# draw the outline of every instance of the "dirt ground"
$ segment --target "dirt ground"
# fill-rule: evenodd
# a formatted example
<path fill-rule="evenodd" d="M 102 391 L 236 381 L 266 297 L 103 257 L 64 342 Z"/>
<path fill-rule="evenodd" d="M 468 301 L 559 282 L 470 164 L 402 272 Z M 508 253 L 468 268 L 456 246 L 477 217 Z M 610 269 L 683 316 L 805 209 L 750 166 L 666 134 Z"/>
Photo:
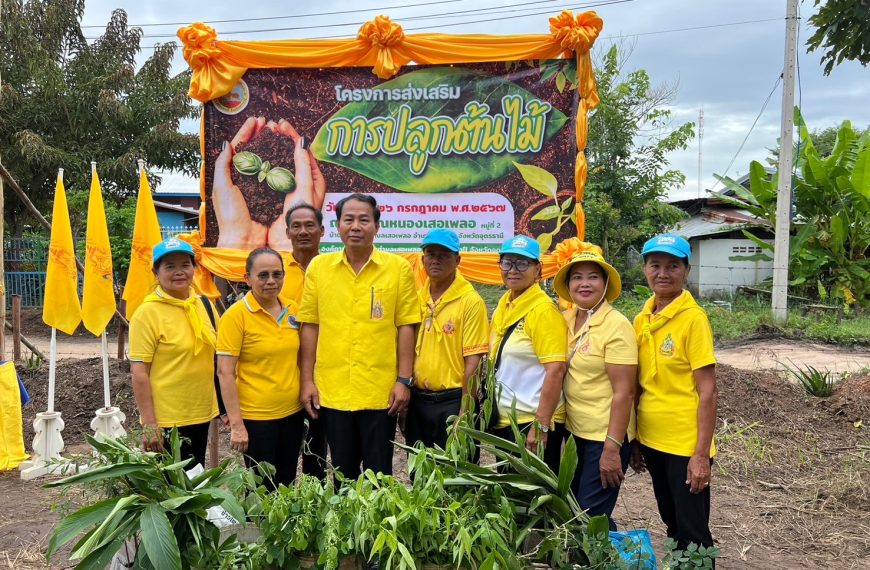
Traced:
<path fill-rule="evenodd" d="M 782 340 L 756 341 L 718 351 L 723 363 L 718 368 L 719 398 L 717 441 L 719 453 L 714 466 L 712 531 L 722 554 L 717 567 L 727 569 L 867 568 L 870 564 L 870 373 L 859 364 L 867 358 L 866 349 L 844 351 L 831 346 L 786 343 L 796 364 L 834 357 L 832 362 L 841 364 L 855 356 L 854 373 L 836 385 L 834 396 L 824 399 L 808 397 L 756 355 L 784 351 Z M 56 492 L 43 489 L 40 481 L 23 482 L 15 471 L 0 474 L 0 568 L 67 568 L 72 566 L 62 555 L 48 565 L 43 558 L 48 535 L 59 517 L 51 508 L 67 500 Z M 62 359 L 57 372 L 57 405 L 66 423 L 64 435 L 68 453 L 85 452 L 82 434 L 90 432 L 89 423 L 95 410 L 102 405 L 102 374 L 99 358 Z M 665 531 L 658 517 L 648 474 L 629 474 L 614 515 L 621 528 L 648 528 L 660 555 Z M 36 369 L 19 371 L 34 401 L 24 409 L 25 443 L 30 448 L 33 415 L 45 409 L 47 363 Z M 110 368 L 113 402 L 127 414 L 127 428 L 137 425 L 127 367 L 113 359 Z M 397 473 L 405 469 L 405 457 L 397 452 L 394 465 Z M 222 434 L 220 450 L 223 455 L 228 435 Z M 742 365 L 724 355 L 742 358 Z"/>

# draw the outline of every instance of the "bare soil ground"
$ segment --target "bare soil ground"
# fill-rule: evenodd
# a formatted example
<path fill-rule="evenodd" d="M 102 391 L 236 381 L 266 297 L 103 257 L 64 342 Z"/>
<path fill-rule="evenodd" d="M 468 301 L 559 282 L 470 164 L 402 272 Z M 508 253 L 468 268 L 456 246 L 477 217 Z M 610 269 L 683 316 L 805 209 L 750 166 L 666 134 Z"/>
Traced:
<path fill-rule="evenodd" d="M 774 370 L 742 369 L 723 363 L 719 368 L 718 456 L 714 466 L 712 530 L 722 553 L 718 567 L 728 569 L 867 568 L 870 564 L 870 374 L 855 373 L 838 384 L 832 397 L 825 399 L 808 397 Z M 62 554 L 49 565 L 43 560 L 48 535 L 60 516 L 51 507 L 65 504 L 68 499 L 41 487 L 41 482 L 22 482 L 15 471 L 0 474 L 0 568 L 67 568 L 73 566 Z M 102 405 L 102 375 L 98 358 L 61 360 L 57 373 L 57 401 L 66 423 L 64 434 L 68 453 L 87 451 L 81 444 L 95 410 Z M 649 528 L 660 554 L 665 532 L 658 517 L 648 475 L 634 473 L 627 478 L 615 515 L 621 528 Z M 45 409 L 47 364 L 35 370 L 19 370 L 34 401 L 24 409 L 25 441 L 28 448 L 32 437 L 31 421 L 37 412 Z M 127 429 L 137 424 L 126 365 L 113 360 L 111 366 L 113 403 L 127 413 Z M 774 350 L 755 341 L 749 346 L 730 348 L 738 354 Z M 803 345 L 795 354 L 795 363 L 814 358 L 810 348 Z M 404 453 L 395 454 L 395 473 L 405 470 Z M 814 352 L 824 357 L 836 348 L 823 346 Z M 220 454 L 226 453 L 227 434 L 221 436 Z"/>

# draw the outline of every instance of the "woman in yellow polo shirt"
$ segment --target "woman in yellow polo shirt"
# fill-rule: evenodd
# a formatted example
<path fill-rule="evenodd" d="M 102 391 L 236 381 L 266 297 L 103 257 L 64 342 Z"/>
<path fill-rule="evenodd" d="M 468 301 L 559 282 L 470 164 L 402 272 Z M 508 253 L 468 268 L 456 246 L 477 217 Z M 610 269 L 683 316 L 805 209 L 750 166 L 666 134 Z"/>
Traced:
<path fill-rule="evenodd" d="M 684 288 L 688 279 L 691 250 L 687 241 L 677 235 L 663 234 L 648 240 L 642 250 L 645 277 L 653 293 L 634 322 L 639 348 L 639 370 L 640 390 L 637 413 L 637 438 L 640 445 L 632 460 L 633 466 L 649 469 L 660 515 L 667 528 L 667 535 L 675 540 L 681 550 L 691 543 L 709 547 L 714 545 L 709 528 L 711 467 L 715 449 L 713 438 L 716 419 L 717 395 L 712 331 L 706 313 Z"/>
<path fill-rule="evenodd" d="M 544 461 L 558 473 L 562 444 L 567 434 L 564 424 L 565 416 L 561 396 L 567 357 L 567 330 L 564 319 L 553 300 L 545 293 L 538 283 L 541 276 L 540 247 L 535 239 L 521 234 L 505 241 L 500 252 L 499 265 L 504 284 L 509 289 L 500 300 L 492 318 L 490 340 L 490 355 L 496 368 L 499 420 L 492 432 L 506 439 L 513 439 L 508 416 L 515 405 L 517 423 L 527 434 L 526 446 L 533 451 L 540 442 L 544 447 Z"/>
<path fill-rule="evenodd" d="M 162 428 L 177 427 L 182 440 L 181 457 L 193 456 L 195 462 L 204 465 L 210 419 L 217 416 L 218 411 L 214 380 L 215 330 L 212 324 L 214 310 L 209 301 L 196 295 L 191 287 L 195 269 L 194 251 L 188 243 L 170 237 L 153 248 L 153 270 L 158 282 L 155 292 L 147 296 L 130 320 L 130 356 L 133 391 L 143 428 L 142 445 L 148 451 L 159 451 L 166 447 Z"/>
<path fill-rule="evenodd" d="M 231 448 L 244 454 L 246 465 L 266 462 L 276 467 L 272 485 L 290 485 L 295 478 L 298 459 L 304 433 L 304 412 L 299 397 L 300 381 L 297 357 L 299 346 L 299 324 L 296 317 L 298 307 L 294 301 L 280 297 L 284 279 L 284 264 L 280 254 L 271 248 L 259 248 L 250 253 L 246 262 L 245 280 L 251 289 L 244 297 L 229 308 L 221 318 L 217 344 L 219 380 L 231 430 Z"/>
<path fill-rule="evenodd" d="M 631 454 L 630 441 L 634 439 L 635 422 L 634 403 L 637 379 L 637 346 L 631 322 L 609 304 L 621 294 L 621 279 L 616 269 L 605 261 L 598 246 L 574 238 L 564 243 L 575 251 L 554 277 L 554 288 L 560 298 L 574 306 L 564 312 L 568 328 L 569 363 L 563 389 L 566 401 L 567 426 L 577 444 L 578 466 L 571 486 L 580 505 L 590 516 L 601 515 L 611 516 Z M 611 531 L 617 526 L 610 520 Z"/>

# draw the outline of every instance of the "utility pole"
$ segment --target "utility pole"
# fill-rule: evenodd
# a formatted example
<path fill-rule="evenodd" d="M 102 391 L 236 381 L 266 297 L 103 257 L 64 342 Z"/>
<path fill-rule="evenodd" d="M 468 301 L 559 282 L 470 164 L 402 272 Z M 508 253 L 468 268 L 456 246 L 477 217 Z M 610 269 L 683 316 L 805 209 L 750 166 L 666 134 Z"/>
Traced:
<path fill-rule="evenodd" d="M 703 105 L 699 112 L 698 135 L 698 184 L 697 197 L 702 199 L 702 145 L 704 130 L 704 118 Z"/>
<path fill-rule="evenodd" d="M 794 92 L 797 28 L 798 24 L 797 16 L 798 0 L 787 0 L 786 35 L 785 46 L 779 163 L 778 167 L 779 183 L 777 195 L 772 298 L 772 315 L 775 322 L 781 324 L 786 323 L 788 312 L 788 278 L 793 155 L 794 105 Z"/>

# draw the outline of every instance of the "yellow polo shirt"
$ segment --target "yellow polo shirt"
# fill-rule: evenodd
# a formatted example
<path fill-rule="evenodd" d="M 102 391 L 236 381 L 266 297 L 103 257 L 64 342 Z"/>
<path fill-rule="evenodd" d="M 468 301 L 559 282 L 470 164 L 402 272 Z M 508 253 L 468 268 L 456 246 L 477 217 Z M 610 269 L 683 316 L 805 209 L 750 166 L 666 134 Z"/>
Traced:
<path fill-rule="evenodd" d="M 522 319 L 522 323 L 515 328 L 505 343 L 496 377 L 499 384 L 499 408 L 501 417 L 498 427 L 510 426 L 508 416 L 515 401 L 516 417 L 518 425 L 533 422 L 539 404 L 545 376 L 544 364 L 552 362 L 567 362 L 567 331 L 565 321 L 556 305 L 536 283 L 514 300 L 510 300 L 510 291 L 504 294 L 493 314 L 490 336 L 490 357 L 495 359 L 502 336 L 509 325 Z M 561 397 L 552 417 L 554 423 L 563 423 L 565 419 L 564 403 Z"/>
<path fill-rule="evenodd" d="M 281 419 L 302 409 L 302 405 L 299 399 L 300 385 L 300 375 L 297 360 L 299 345 L 299 323 L 297 319 L 298 307 L 294 300 L 281 299 L 284 309 L 277 319 L 258 304 L 253 294 L 249 292 L 227 310 L 221 318 L 217 342 L 217 355 L 238 357 L 236 369 L 236 380 L 242 417 L 251 420 L 268 420 Z"/>
<path fill-rule="evenodd" d="M 299 317 L 300 322 L 319 324 L 319 334 L 314 375 L 322 406 L 345 411 L 388 409 L 389 396 L 397 379 L 397 327 L 421 322 L 420 308 L 410 264 L 402 257 L 375 249 L 359 274 L 355 273 L 343 251 L 318 255 L 310 263 L 305 276 L 303 299 Z"/>
<path fill-rule="evenodd" d="M 303 292 L 305 272 L 304 268 L 294 258 L 291 252 L 282 252 L 282 257 L 284 261 L 285 279 L 281 294 L 283 298 L 294 301 L 298 307 L 301 303 Z"/>
<path fill-rule="evenodd" d="M 484 354 L 488 351 L 488 323 L 485 303 L 469 282 L 457 272 L 455 280 L 436 302 L 431 299 L 429 279 L 418 292 L 423 321 L 418 331 L 414 375 L 417 388 L 435 391 L 462 388 L 465 376 L 465 356 Z"/>
<path fill-rule="evenodd" d="M 713 345 L 713 335 L 706 312 L 698 305 L 688 291 L 684 292 L 659 313 L 653 316 L 654 297 L 649 299 L 634 321 L 634 330 L 637 335 L 639 350 L 639 377 L 641 392 L 638 406 L 637 437 L 642 444 L 657 450 L 681 456 L 692 456 L 697 443 L 697 416 L 699 401 L 693 371 L 716 363 Z M 715 442 L 711 446 L 711 457 L 715 455 Z"/>
<path fill-rule="evenodd" d="M 130 321 L 130 360 L 136 362 L 151 363 L 149 377 L 155 416 L 160 427 L 184 426 L 208 422 L 219 414 L 214 383 L 214 348 L 206 343 L 198 354 L 194 354 L 194 333 L 185 311 L 182 307 L 156 301 L 144 303 L 138 307 Z M 197 310 L 204 326 L 214 332 L 207 313 L 201 302 L 197 302 Z"/>
<path fill-rule="evenodd" d="M 609 425 L 613 394 L 612 385 L 606 370 L 605 364 L 636 365 L 638 350 L 633 328 L 627 318 L 605 302 L 594 312 L 588 324 L 575 333 L 574 328 L 579 309 L 573 307 L 564 313 L 568 331 L 569 365 L 563 388 L 566 401 L 567 426 L 573 435 L 592 441 L 605 441 Z M 627 432 L 629 441 L 635 438 L 636 417 L 633 402 Z"/>

